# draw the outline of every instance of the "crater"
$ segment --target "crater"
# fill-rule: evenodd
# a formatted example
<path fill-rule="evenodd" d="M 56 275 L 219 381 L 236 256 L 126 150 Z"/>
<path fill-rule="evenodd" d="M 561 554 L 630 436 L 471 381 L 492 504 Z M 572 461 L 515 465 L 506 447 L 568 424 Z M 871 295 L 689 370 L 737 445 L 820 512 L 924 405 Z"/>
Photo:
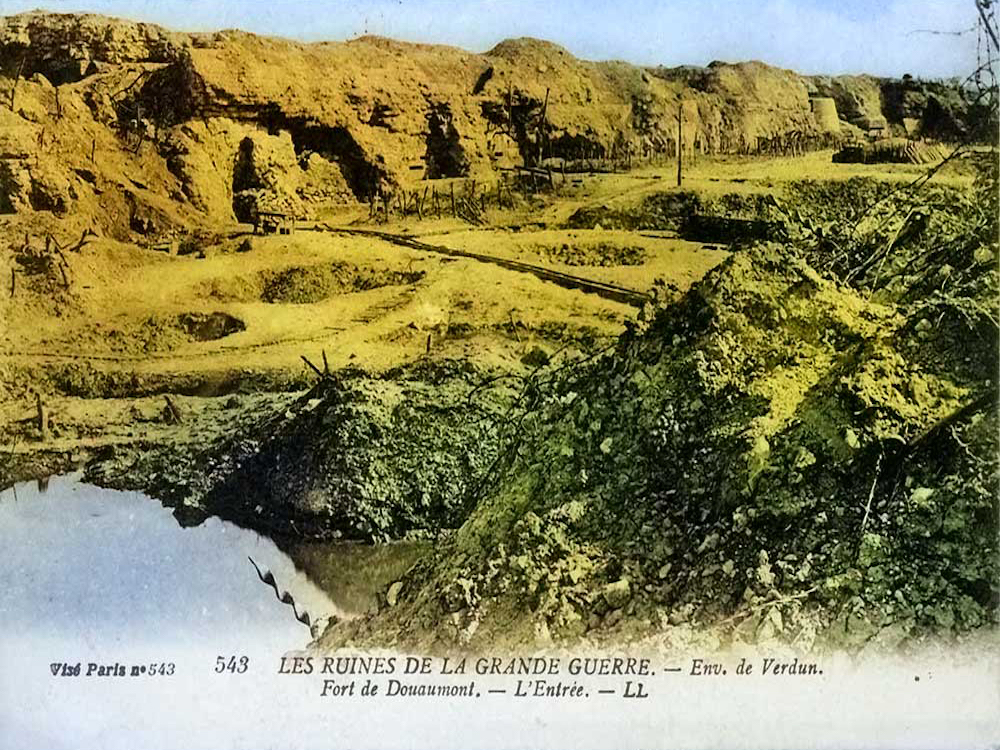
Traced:
<path fill-rule="evenodd" d="M 361 268 L 347 263 L 331 263 L 333 264 L 286 268 L 280 271 L 266 271 L 261 273 L 262 289 L 260 300 L 270 303 L 310 304 L 322 301 L 336 294 L 365 291 L 383 287 L 415 284 L 424 277 L 424 271 L 399 271 L 387 269 Z"/>
<path fill-rule="evenodd" d="M 199 341 L 208 341 L 217 340 L 246 329 L 246 325 L 242 320 L 226 313 L 220 312 L 204 313 L 192 312 L 179 315 L 177 319 L 178 325 L 193 339 Z"/>

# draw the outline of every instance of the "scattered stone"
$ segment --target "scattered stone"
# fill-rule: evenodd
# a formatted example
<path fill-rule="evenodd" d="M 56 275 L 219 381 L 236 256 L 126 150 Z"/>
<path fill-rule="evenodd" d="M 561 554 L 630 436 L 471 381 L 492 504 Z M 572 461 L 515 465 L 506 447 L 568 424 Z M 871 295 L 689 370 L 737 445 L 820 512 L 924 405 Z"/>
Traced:
<path fill-rule="evenodd" d="M 605 585 L 602 592 L 603 598 L 610 608 L 615 609 L 622 607 L 628 602 L 632 594 L 629 580 L 626 577 Z"/>

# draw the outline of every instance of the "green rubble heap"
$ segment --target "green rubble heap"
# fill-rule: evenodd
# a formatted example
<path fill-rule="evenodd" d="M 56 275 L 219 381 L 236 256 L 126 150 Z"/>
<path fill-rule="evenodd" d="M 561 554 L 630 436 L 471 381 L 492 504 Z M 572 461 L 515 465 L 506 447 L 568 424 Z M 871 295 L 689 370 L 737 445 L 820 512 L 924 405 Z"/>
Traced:
<path fill-rule="evenodd" d="M 415 532 L 434 532 L 459 525 L 469 511 L 467 497 L 477 478 L 495 458 L 495 441 L 489 436 L 503 403 L 501 390 L 477 391 L 473 381 L 482 376 L 460 362 L 444 362 L 413 366 L 375 378 L 355 369 L 326 374 L 311 390 L 226 450 L 229 467 L 204 498 L 206 508 L 275 534 L 316 539 L 341 538 L 384 541 Z"/>
<path fill-rule="evenodd" d="M 961 633 L 995 621 L 999 567 L 997 553 L 997 237 L 994 175 L 975 196 L 933 191 L 921 217 L 916 192 L 888 195 L 872 212 L 860 210 L 859 192 L 881 189 L 868 184 L 800 185 L 799 205 L 832 206 L 826 216 L 798 217 L 792 242 L 756 245 L 733 255 L 676 303 L 658 307 L 625 333 L 610 354 L 532 378 L 510 412 L 489 480 L 471 517 L 396 585 L 394 603 L 367 618 L 330 628 L 319 645 L 390 643 L 442 647 L 655 638 L 680 625 L 712 630 L 722 641 L 783 640 L 803 648 L 909 642 L 926 634 Z"/>

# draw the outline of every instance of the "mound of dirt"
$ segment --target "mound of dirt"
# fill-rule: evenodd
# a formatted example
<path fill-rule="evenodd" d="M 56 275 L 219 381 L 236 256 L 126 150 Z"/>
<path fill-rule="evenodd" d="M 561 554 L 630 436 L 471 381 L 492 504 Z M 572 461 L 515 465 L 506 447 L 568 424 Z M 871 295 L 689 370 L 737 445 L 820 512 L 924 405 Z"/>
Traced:
<path fill-rule="evenodd" d="M 931 225 L 919 245 L 900 244 L 900 259 L 858 279 L 856 288 L 826 279 L 803 261 L 803 250 L 826 253 L 823 236 L 791 246 L 758 245 L 731 256 L 677 303 L 660 309 L 646 329 L 625 333 L 613 355 L 525 388 L 515 428 L 500 435 L 500 463 L 473 513 L 457 532 L 404 578 L 397 604 L 366 620 L 329 629 L 319 645 L 366 642 L 452 647 L 563 640 L 660 638 L 692 623 L 735 643 L 781 639 L 798 647 L 889 645 L 923 634 L 966 631 L 995 621 L 998 572 L 996 521 L 998 457 L 995 371 L 967 369 L 968 359 L 996 362 L 996 189 L 982 205 L 994 206 L 989 222 Z M 923 247 L 947 247 L 957 295 L 941 309 L 942 321 L 953 321 L 965 352 L 938 348 L 925 301 L 910 301 L 915 259 L 924 257 Z M 866 259 L 886 246 L 878 230 L 869 230 Z M 941 277 L 933 268 L 922 271 L 929 285 Z M 844 252 L 846 233 L 828 251 Z M 887 272 L 897 283 L 880 284 Z"/>
<path fill-rule="evenodd" d="M 3 18 L 0 24 L 0 66 L 4 70 L 20 69 L 25 79 L 39 73 L 54 84 L 72 83 L 97 72 L 104 66 L 132 63 L 165 63 L 173 59 L 181 46 L 187 41 L 188 35 L 173 34 L 153 24 L 135 23 L 93 14 L 55 14 L 36 11 Z"/>
<path fill-rule="evenodd" d="M 119 315 L 102 322 L 88 322 L 70 326 L 59 336 L 43 342 L 54 351 L 58 351 L 63 341 L 75 346 L 86 345 L 88 353 L 137 355 L 168 352 L 192 343 L 214 341 L 245 330 L 246 326 L 242 320 L 224 312 L 188 312 L 179 314 L 156 313 L 137 318 L 127 315 Z"/>
<path fill-rule="evenodd" d="M 665 191 L 646 195 L 638 205 L 611 209 L 605 206 L 579 208 L 566 222 L 567 228 L 646 229 L 674 231 L 686 239 L 714 243 L 743 243 L 754 240 L 777 240 L 786 237 L 786 210 L 770 194 L 751 194 L 733 193 L 707 198 L 688 191 Z"/>
<path fill-rule="evenodd" d="M 564 264 L 572 266 L 631 266 L 642 265 L 648 255 L 646 249 L 636 245 L 620 245 L 608 242 L 597 242 L 595 243 L 576 243 L 572 245 L 565 243 L 557 246 L 535 245 L 532 249 L 539 254 Z"/>
<path fill-rule="evenodd" d="M 926 164 L 938 162 L 947 157 L 949 151 L 941 144 L 913 141 L 903 138 L 881 139 L 873 143 L 849 144 L 833 155 L 833 161 L 839 163 L 893 163 Z"/>
<path fill-rule="evenodd" d="M 315 538 L 391 539 L 415 530 L 434 531 L 459 525 L 471 509 L 467 499 L 497 456 L 494 435 L 505 401 L 501 391 L 475 389 L 461 365 L 447 372 L 438 372 L 432 381 L 411 379 L 420 373 L 396 374 L 393 379 L 373 379 L 356 372 L 341 372 L 324 379 L 283 413 L 239 440 L 225 458 L 231 472 L 218 471 L 219 482 L 204 497 L 205 507 L 276 533 Z"/>
<path fill-rule="evenodd" d="M 594 228 L 631 230 L 640 229 L 678 230 L 686 217 L 700 211 L 702 206 L 702 198 L 695 193 L 688 191 L 666 191 L 645 196 L 638 206 L 614 209 L 606 206 L 586 207 L 577 210 L 567 220 L 565 226 L 569 228 L 596 229 Z"/>

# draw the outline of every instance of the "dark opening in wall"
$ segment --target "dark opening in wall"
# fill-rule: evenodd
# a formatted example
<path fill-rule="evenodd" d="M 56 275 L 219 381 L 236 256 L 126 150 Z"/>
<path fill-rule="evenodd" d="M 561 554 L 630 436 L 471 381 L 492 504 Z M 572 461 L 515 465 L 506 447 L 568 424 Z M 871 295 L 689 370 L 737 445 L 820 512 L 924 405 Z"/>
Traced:
<path fill-rule="evenodd" d="M 66 47 L 44 49 L 19 43 L 0 45 L 0 69 L 4 76 L 13 79 L 18 76 L 25 79 L 30 78 L 36 73 L 40 73 L 51 83 L 56 86 L 69 83 L 74 83 L 98 71 L 94 61 L 84 56 L 75 57 Z"/>
<path fill-rule="evenodd" d="M 235 160 L 233 174 L 233 193 L 251 189 L 258 189 L 263 187 L 254 162 L 254 143 L 251 137 L 245 137 L 240 143 Z"/>
<path fill-rule="evenodd" d="M 541 100 L 524 94 L 517 89 L 503 94 L 500 100 L 484 101 L 480 104 L 482 114 L 489 124 L 488 136 L 494 134 L 503 134 L 517 143 L 519 152 L 525 165 L 534 165 L 539 158 L 545 158 L 539 153 L 538 138 L 539 134 L 545 137 L 547 125 L 542 122 L 544 104 Z"/>
<path fill-rule="evenodd" d="M 563 133 L 549 141 L 546 156 L 558 157 L 567 160 L 590 159 L 600 159 L 606 156 L 606 147 L 601 143 L 595 134 L 577 134 L 571 135 Z"/>
<path fill-rule="evenodd" d="M 135 95 L 122 97 L 117 104 L 119 122 L 125 126 L 136 120 L 149 120 L 163 127 L 169 127 L 196 117 L 206 106 L 209 99 L 206 85 L 195 69 L 190 54 L 185 52 L 180 55 L 176 61 L 148 75 Z"/>
<path fill-rule="evenodd" d="M 255 145 L 251 137 L 246 137 L 240 142 L 234 162 L 232 184 L 232 203 L 234 214 L 239 222 L 250 223 L 254 221 L 254 211 L 256 203 L 249 193 L 263 188 L 263 184 L 258 173 L 254 158 Z"/>
<path fill-rule="evenodd" d="M 323 125 L 302 117 L 288 117 L 275 107 L 262 114 L 261 123 L 271 132 L 286 130 L 290 133 L 296 155 L 300 156 L 307 151 L 311 151 L 338 165 L 349 188 L 358 200 L 365 202 L 378 193 L 382 182 L 390 182 L 386 169 L 378 163 L 380 159 L 371 160 L 345 127 Z"/>
<path fill-rule="evenodd" d="M 965 133 L 965 127 L 958 120 L 953 110 L 945 107 L 936 97 L 930 95 L 924 109 L 921 124 L 921 135 L 942 140 L 959 140 Z"/>
<path fill-rule="evenodd" d="M 18 192 L 20 188 L 9 163 L 6 159 L 0 162 L 0 214 L 9 214 L 16 213 L 16 210 L 11 199 L 11 195 Z"/>
<path fill-rule="evenodd" d="M 445 103 L 430 104 L 426 114 L 428 129 L 426 140 L 426 150 L 424 158 L 426 163 L 426 178 L 431 179 L 466 176 L 469 171 L 469 162 L 461 145 L 459 133 L 455 127 L 449 105 Z"/>
<path fill-rule="evenodd" d="M 490 66 L 482 72 L 474 85 L 472 92 L 473 95 L 478 95 L 482 93 L 486 85 L 492 78 L 494 74 L 494 70 L 493 66 Z"/>

